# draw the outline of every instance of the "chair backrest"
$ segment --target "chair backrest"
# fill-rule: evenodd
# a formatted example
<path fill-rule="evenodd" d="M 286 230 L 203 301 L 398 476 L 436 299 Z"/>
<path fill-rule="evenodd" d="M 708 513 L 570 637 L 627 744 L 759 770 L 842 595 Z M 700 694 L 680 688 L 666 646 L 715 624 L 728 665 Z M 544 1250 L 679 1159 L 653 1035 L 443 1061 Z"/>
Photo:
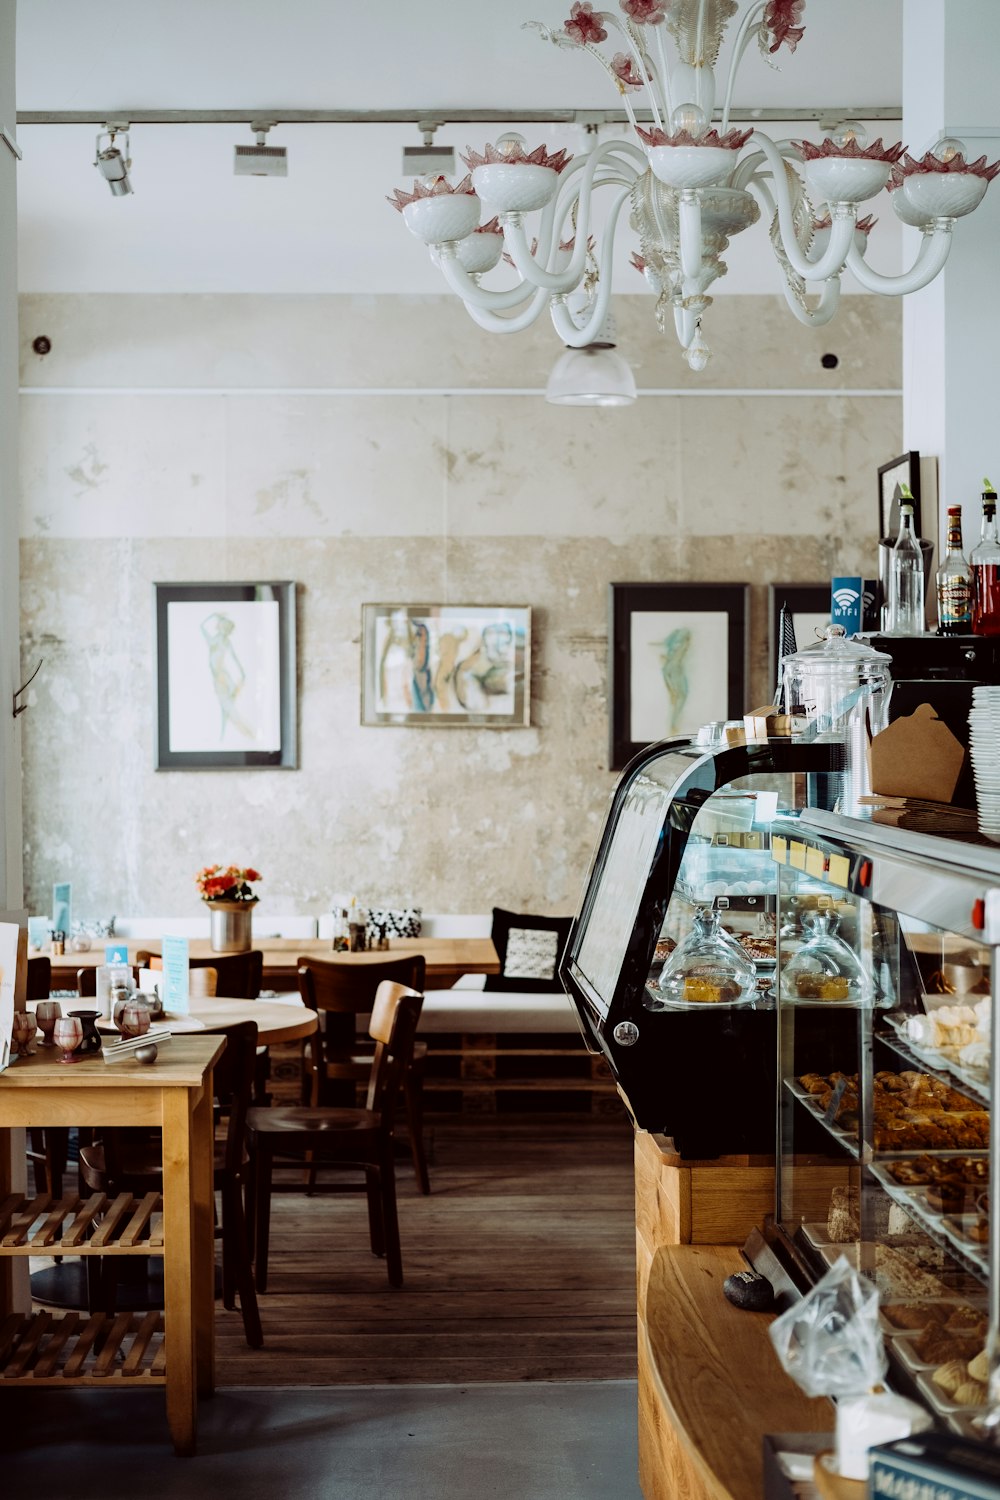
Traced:
<path fill-rule="evenodd" d="M 215 968 L 217 976 L 217 988 L 215 992 L 230 998 L 255 999 L 259 997 L 263 976 L 263 950 L 252 949 L 245 952 L 233 954 L 215 954 L 210 958 L 190 958 L 188 968 L 192 971 L 201 968 Z M 135 956 L 138 967 L 162 968 L 162 956 L 140 949 Z M 203 994 L 211 993 L 204 989 Z"/>
<path fill-rule="evenodd" d="M 317 1012 L 323 1012 L 322 1058 L 327 1067 L 333 1067 L 355 1047 L 359 1017 L 372 1015 L 380 985 L 386 981 L 421 994 L 424 988 L 425 962 L 423 955 L 411 954 L 396 959 L 374 962 L 356 963 L 300 957 L 297 962 L 300 995 L 305 1005 Z"/>
<path fill-rule="evenodd" d="M 378 986 L 370 1023 L 369 1033 L 375 1044 L 365 1107 L 380 1114 L 382 1129 L 391 1131 L 404 1076 L 412 1061 L 415 1037 L 423 1001 L 422 994 L 396 982 L 384 980 Z"/>
<path fill-rule="evenodd" d="M 211 997 L 217 995 L 218 970 L 213 966 L 191 968 L 189 975 L 189 994 L 191 998 L 203 997 L 207 996 Z"/>
<path fill-rule="evenodd" d="M 25 998 L 29 1001 L 49 998 L 51 988 L 51 960 L 46 955 L 27 959 L 26 993 Z"/>
<path fill-rule="evenodd" d="M 77 987 L 78 995 L 82 998 L 95 998 L 97 993 L 97 966 L 92 966 L 77 969 Z M 138 981 L 139 966 L 131 966 L 131 974 L 134 982 Z"/>

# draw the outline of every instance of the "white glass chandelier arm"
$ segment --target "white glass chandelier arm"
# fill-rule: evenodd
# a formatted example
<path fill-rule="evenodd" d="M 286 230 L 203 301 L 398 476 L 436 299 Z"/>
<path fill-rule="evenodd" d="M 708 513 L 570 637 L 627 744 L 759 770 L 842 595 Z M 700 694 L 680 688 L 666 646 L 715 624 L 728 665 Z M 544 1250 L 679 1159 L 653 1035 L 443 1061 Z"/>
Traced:
<path fill-rule="evenodd" d="M 445 244 L 438 247 L 437 263 L 451 289 L 469 306 L 473 305 L 494 312 L 501 312 L 518 306 L 533 295 L 536 289 L 524 280 L 515 287 L 504 291 L 493 291 L 481 287 L 459 263 L 453 245 Z"/>
<path fill-rule="evenodd" d="M 644 80 L 645 91 L 648 96 L 655 125 L 669 132 L 670 127 L 669 74 L 664 64 L 663 78 L 659 80 L 647 54 L 640 50 L 628 25 L 620 22 L 617 17 L 607 11 L 602 16 L 615 27 L 624 37 L 640 78 Z M 665 114 L 661 113 L 655 85 L 659 81 L 664 97 Z M 625 92 L 607 60 L 601 57 L 601 61 L 611 73 L 624 98 Z M 626 101 L 630 116 L 632 112 Z M 662 28 L 656 27 L 657 32 Z"/>
<path fill-rule="evenodd" d="M 465 302 L 466 311 L 475 323 L 486 331 L 493 333 L 514 333 L 519 332 L 533 324 L 549 302 L 549 294 L 541 288 L 532 292 L 528 305 L 519 313 L 511 317 L 501 317 L 468 301 Z"/>
<path fill-rule="evenodd" d="M 602 239 L 600 263 L 605 269 L 598 282 L 597 293 L 586 321 L 578 327 L 564 301 L 554 301 L 551 310 L 552 320 L 557 332 L 566 344 L 572 347 L 583 347 L 598 338 L 607 318 L 612 289 L 612 261 L 618 217 L 623 206 L 629 199 L 631 188 L 623 188 L 612 203 Z"/>
<path fill-rule="evenodd" d="M 674 109 L 674 102 L 672 96 L 670 78 L 670 70 L 666 56 L 663 35 L 666 26 L 662 24 L 654 27 L 657 43 L 660 64 L 659 75 L 660 87 L 662 92 L 666 120 L 671 121 Z M 648 85 L 648 91 L 652 93 L 652 87 Z"/>
<path fill-rule="evenodd" d="M 532 255 L 523 223 L 518 216 L 509 215 L 503 219 L 505 244 L 518 272 L 526 282 L 551 294 L 563 294 L 573 289 L 579 282 L 583 273 L 587 244 L 587 225 L 585 220 L 577 237 L 578 241 L 568 268 L 561 272 L 547 272 Z"/>
<path fill-rule="evenodd" d="M 803 307 L 791 287 L 785 280 L 783 287 L 786 302 L 798 320 L 807 326 L 820 327 L 831 321 L 838 308 L 841 289 L 841 281 L 839 276 L 832 276 L 824 283 L 817 305 L 812 308 Z"/>
<path fill-rule="evenodd" d="M 924 230 L 921 245 L 913 265 L 909 271 L 898 276 L 881 275 L 870 268 L 856 246 L 852 245 L 846 260 L 847 267 L 866 290 L 887 295 L 905 295 L 924 287 L 939 274 L 946 262 L 951 248 L 953 220 L 945 218 L 934 219 L 931 228 Z"/>
<path fill-rule="evenodd" d="M 759 3 L 752 5 L 743 17 L 734 39 L 721 118 L 720 135 L 728 132 L 730 112 L 736 76 L 752 36 L 751 27 L 766 7 L 767 0 L 759 0 Z"/>
<path fill-rule="evenodd" d="M 698 314 L 692 309 L 676 303 L 673 308 L 676 335 L 680 344 L 683 349 L 688 349 L 693 341 L 698 330 Z"/>
<path fill-rule="evenodd" d="M 853 241 L 856 213 L 852 204 L 851 211 L 842 216 L 834 214 L 827 250 L 818 262 L 812 263 L 803 255 L 796 238 L 791 198 L 785 177 L 784 159 L 777 145 L 761 132 L 755 132 L 755 137 L 770 167 L 782 243 L 788 261 L 795 273 L 804 279 L 816 282 L 825 280 L 842 269 Z"/>

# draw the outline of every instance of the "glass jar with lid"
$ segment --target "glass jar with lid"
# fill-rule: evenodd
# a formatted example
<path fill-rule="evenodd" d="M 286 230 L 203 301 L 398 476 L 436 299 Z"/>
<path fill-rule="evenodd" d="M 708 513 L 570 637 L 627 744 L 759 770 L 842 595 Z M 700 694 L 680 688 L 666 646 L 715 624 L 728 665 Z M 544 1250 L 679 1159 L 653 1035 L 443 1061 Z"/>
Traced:
<path fill-rule="evenodd" d="M 838 915 L 827 907 L 803 913 L 802 924 L 808 938 L 782 967 L 780 977 L 780 994 L 783 1002 L 796 1003 L 814 1002 L 859 1005 L 870 1005 L 874 997 L 874 984 L 852 948 L 837 935 Z"/>
<path fill-rule="evenodd" d="M 727 1006 L 753 1004 L 757 995 L 757 978 L 755 965 L 736 940 L 723 930 L 721 923 L 722 913 L 719 909 L 703 907 L 694 912 L 690 933 L 676 947 L 666 963 L 656 984 L 647 988 L 647 1004 L 650 1009 L 696 1008 L 713 1004 Z"/>

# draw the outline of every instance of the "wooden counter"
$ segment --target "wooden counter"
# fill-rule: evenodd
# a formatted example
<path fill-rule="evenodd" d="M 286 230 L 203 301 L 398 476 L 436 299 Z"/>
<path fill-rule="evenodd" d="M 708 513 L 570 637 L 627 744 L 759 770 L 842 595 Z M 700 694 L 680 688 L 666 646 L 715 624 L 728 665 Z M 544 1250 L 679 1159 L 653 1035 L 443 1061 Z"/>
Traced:
<path fill-rule="evenodd" d="M 772 1316 L 734 1308 L 724 1297 L 722 1287 L 726 1276 L 746 1266 L 737 1247 L 714 1245 L 662 1246 L 654 1255 L 648 1279 L 644 1318 L 640 1313 L 640 1479 L 645 1500 L 761 1500 L 763 1489 L 762 1436 L 768 1432 L 832 1432 L 835 1408 L 826 1399 L 808 1399 L 781 1369 L 767 1332 Z"/>

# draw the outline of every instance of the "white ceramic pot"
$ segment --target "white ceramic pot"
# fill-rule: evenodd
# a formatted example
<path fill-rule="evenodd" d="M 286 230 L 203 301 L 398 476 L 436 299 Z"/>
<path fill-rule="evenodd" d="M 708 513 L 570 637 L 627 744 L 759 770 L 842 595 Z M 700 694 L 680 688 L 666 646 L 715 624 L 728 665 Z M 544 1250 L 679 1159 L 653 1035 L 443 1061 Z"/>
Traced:
<path fill-rule="evenodd" d="M 464 239 L 478 226 L 480 215 L 480 204 L 477 196 L 467 193 L 445 193 L 419 198 L 405 205 L 402 215 L 408 229 L 426 244 L 437 244 Z"/>

